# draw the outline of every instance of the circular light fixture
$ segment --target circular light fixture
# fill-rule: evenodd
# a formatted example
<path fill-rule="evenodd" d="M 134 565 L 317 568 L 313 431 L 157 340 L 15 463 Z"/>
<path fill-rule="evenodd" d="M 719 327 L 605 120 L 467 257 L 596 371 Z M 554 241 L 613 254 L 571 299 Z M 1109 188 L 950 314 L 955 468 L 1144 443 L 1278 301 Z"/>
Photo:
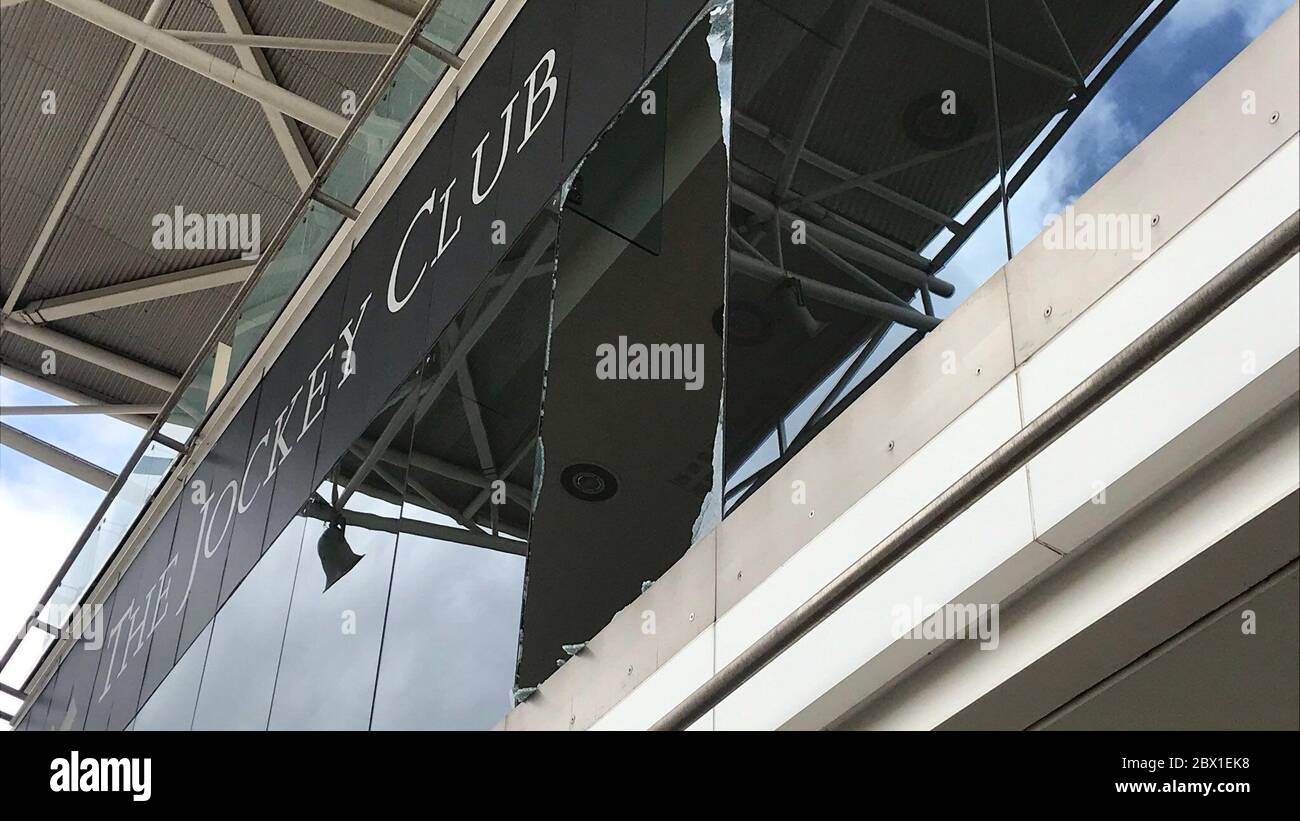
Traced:
<path fill-rule="evenodd" d="M 569 494 L 583 501 L 595 502 L 607 500 L 616 494 L 619 486 L 616 477 L 604 467 L 591 463 L 574 463 L 565 468 L 561 475 L 561 484 Z"/>
<path fill-rule="evenodd" d="M 978 119 L 969 103 L 959 103 L 949 112 L 944 111 L 945 99 L 939 91 L 924 94 L 914 99 L 904 108 L 902 127 L 908 138 L 917 145 L 930 150 L 940 150 L 953 147 L 971 138 L 974 134 Z"/>

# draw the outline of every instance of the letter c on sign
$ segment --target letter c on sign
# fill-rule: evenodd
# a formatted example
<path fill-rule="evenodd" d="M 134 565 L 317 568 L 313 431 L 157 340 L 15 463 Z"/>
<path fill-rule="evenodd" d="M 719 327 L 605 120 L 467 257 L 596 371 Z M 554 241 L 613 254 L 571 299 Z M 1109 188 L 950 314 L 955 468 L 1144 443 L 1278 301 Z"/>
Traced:
<path fill-rule="evenodd" d="M 401 310 L 419 285 L 422 278 L 427 269 L 427 264 L 422 265 L 420 273 L 406 294 L 399 300 L 396 296 L 397 274 L 403 255 L 405 245 L 413 229 L 421 214 L 427 213 L 431 215 L 436 201 L 436 188 L 431 194 L 429 198 L 417 211 L 410 223 L 397 252 L 390 276 L 387 293 L 387 303 L 390 313 L 396 313 Z"/>

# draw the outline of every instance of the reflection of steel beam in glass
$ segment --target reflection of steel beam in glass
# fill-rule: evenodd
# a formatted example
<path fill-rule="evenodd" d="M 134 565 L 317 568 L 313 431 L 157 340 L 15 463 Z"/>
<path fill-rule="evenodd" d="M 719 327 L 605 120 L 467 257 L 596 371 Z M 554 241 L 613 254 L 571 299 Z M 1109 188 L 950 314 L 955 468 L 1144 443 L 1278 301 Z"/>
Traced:
<path fill-rule="evenodd" d="M 842 192 L 857 188 L 892 175 L 981 145 L 994 139 L 997 129 L 989 129 L 951 147 L 925 152 L 888 166 L 844 179 L 838 183 L 783 204 L 786 208 L 797 209 Z M 1005 130 L 1003 134 L 1004 138 L 1040 128 L 1059 112 L 1053 111 L 1022 122 Z M 966 224 L 972 224 L 969 219 Z"/>
<path fill-rule="evenodd" d="M 1060 28 L 1053 13 L 1045 0 L 1039 0 L 1039 8 L 1043 13 L 1044 17 L 1069 61 L 1073 70 L 1076 81 L 1079 86 L 1083 86 L 1086 80 L 1073 51 Z"/>
<path fill-rule="evenodd" d="M 877 0 L 876 4 L 881 11 L 902 22 L 982 57 L 990 57 L 994 52 L 1000 58 L 1035 73 L 1056 81 L 1068 88 L 1076 87 L 1078 80 L 1054 67 L 995 42 L 991 53 L 988 46 L 914 12 L 900 7 L 886 0 Z"/>
<path fill-rule="evenodd" d="M 515 555 L 526 555 L 527 542 L 479 532 L 473 532 L 449 526 L 407 518 L 395 519 L 374 514 L 343 510 L 341 514 L 345 526 L 395 534 L 406 534 L 436 540 L 490 549 Z M 323 521 L 333 521 L 338 515 L 324 499 L 314 498 L 303 507 L 303 515 Z"/>
<path fill-rule="evenodd" d="M 873 179 L 861 179 L 855 187 L 923 218 L 955 230 L 961 226 L 955 219 L 895 190 L 877 182 Z M 789 151 L 790 144 L 766 126 L 739 110 L 733 110 L 732 115 L 735 124 L 762 139 L 773 148 L 784 154 Z M 816 153 L 806 147 L 799 155 L 800 160 L 821 171 L 842 181 L 859 179 L 862 175 Z"/>
<path fill-rule="evenodd" d="M 801 213 L 794 214 L 791 206 L 783 202 L 781 209 L 795 217 L 814 222 L 827 230 L 836 232 L 845 238 L 871 249 L 885 252 L 894 259 L 921 270 L 927 270 L 930 261 L 916 251 L 874 230 L 816 204 L 801 206 Z M 741 185 L 752 191 L 759 192 L 770 190 L 773 184 L 769 179 L 745 164 L 737 162 L 732 165 L 733 173 Z M 770 216 L 755 215 L 747 222 L 746 230 L 762 229 L 765 221 L 772 223 L 768 227 L 779 231 L 779 224 Z M 764 198 L 774 201 L 770 196 Z"/>
<path fill-rule="evenodd" d="M 816 238 L 838 253 L 864 264 L 899 281 L 918 287 L 926 283 L 931 291 L 945 297 L 952 296 L 956 291 L 952 284 L 929 274 L 925 271 L 865 245 L 810 220 L 803 220 L 807 229 L 808 236 Z M 779 206 L 732 179 L 731 196 L 737 204 L 766 218 L 775 213 L 779 214 L 782 225 L 788 228 L 794 220 L 802 218 Z M 741 168 L 738 163 L 733 165 L 733 172 Z"/>
<path fill-rule="evenodd" d="M 286 115 L 337 138 L 347 131 L 347 118 L 259 76 L 218 58 L 196 46 L 181 41 L 98 0 L 48 0 L 54 5 L 240 94 L 272 107 Z"/>
<path fill-rule="evenodd" d="M 491 490 L 493 481 L 480 471 L 459 465 L 437 456 L 420 452 L 412 452 L 408 454 L 394 447 L 390 447 L 380 452 L 376 464 L 382 462 L 400 468 L 415 467 L 472 487 Z M 528 510 L 531 503 L 531 495 L 526 489 L 506 481 L 504 487 L 507 497 Z M 367 456 L 374 452 L 377 443 L 362 439 L 354 444 L 351 450 L 356 456 Z M 356 481 L 354 476 L 349 485 Z"/>
<path fill-rule="evenodd" d="M 398 498 L 402 498 L 403 504 L 414 501 L 404 495 L 408 488 L 422 499 L 429 510 L 452 519 L 467 530 L 478 532 L 485 532 L 480 526 L 468 519 L 460 516 L 459 511 L 430 490 L 425 485 L 409 475 L 396 475 L 384 465 L 378 464 L 373 467 L 373 473 L 386 483 L 396 494 Z M 362 448 L 355 444 L 348 449 L 359 458 L 364 458 L 365 452 Z"/>
<path fill-rule="evenodd" d="M 507 476 L 513 473 L 527 456 L 532 453 L 537 441 L 535 436 L 530 436 L 511 456 L 505 463 L 501 472 L 501 476 Z M 477 512 L 490 498 L 493 490 L 490 486 L 483 488 L 480 492 L 461 514 L 467 518 L 473 518 Z M 532 510 L 531 496 L 527 508 Z"/>
<path fill-rule="evenodd" d="M 817 76 L 806 90 L 791 144 L 787 149 L 774 188 L 774 199 L 780 201 L 784 199 L 794 179 L 802 153 L 827 95 L 838 73 L 839 67 L 850 45 L 856 36 L 872 3 L 868 1 L 855 4 L 841 31 L 840 36 L 822 62 Z"/>
<path fill-rule="evenodd" d="M 813 237 L 807 237 L 807 244 L 812 250 L 835 267 L 865 287 L 879 298 L 903 308 L 910 308 L 907 302 L 880 284 L 860 269 L 840 256 Z"/>
<path fill-rule="evenodd" d="M 340 505 L 345 504 L 384 452 L 388 451 L 394 437 L 412 415 L 419 419 L 426 413 L 458 370 L 472 349 L 509 303 L 522 283 L 533 271 L 536 264 L 547 251 L 553 247 L 553 233 L 545 229 L 536 232 L 525 251 L 514 265 L 490 303 L 475 317 L 468 330 L 464 331 L 451 353 L 441 364 L 441 370 L 432 380 L 411 392 L 394 413 L 384 430 L 371 446 L 361 465 L 340 493 Z M 525 494 L 526 505 L 531 510 L 531 495 Z M 547 214 L 540 219 L 555 219 L 555 214 Z"/>
<path fill-rule="evenodd" d="M 757 278 L 777 282 L 790 278 L 797 280 L 807 297 L 872 317 L 891 321 L 921 330 L 931 330 L 939 324 L 939 320 L 907 306 L 901 306 L 783 270 L 762 260 L 737 251 L 731 251 L 730 256 L 731 264 L 736 271 Z"/>

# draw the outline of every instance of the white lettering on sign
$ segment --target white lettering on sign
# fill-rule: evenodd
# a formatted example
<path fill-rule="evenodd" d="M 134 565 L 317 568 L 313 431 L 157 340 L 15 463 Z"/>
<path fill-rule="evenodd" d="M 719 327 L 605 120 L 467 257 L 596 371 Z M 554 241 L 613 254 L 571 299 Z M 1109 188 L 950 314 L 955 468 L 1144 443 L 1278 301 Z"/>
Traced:
<path fill-rule="evenodd" d="M 134 598 L 110 632 L 112 658 L 99 700 L 103 698 L 165 619 L 182 614 L 190 598 L 200 562 L 213 558 L 231 531 L 236 515 L 248 511 L 295 447 L 320 420 L 330 400 L 325 396 L 331 361 L 343 363 L 334 391 L 340 389 L 357 370 L 356 344 L 371 295 L 367 295 L 331 344 L 323 348 L 316 364 L 303 378 L 296 391 L 252 445 L 239 478 L 228 482 L 221 489 L 190 501 L 202 508 L 183 597 L 172 608 L 171 581 L 180 556 L 175 552 L 157 580 L 144 595 L 141 606 Z M 459 236 L 462 223 L 460 215 L 451 220 L 457 180 L 454 176 L 440 192 L 435 186 L 411 219 L 396 252 L 387 287 L 387 306 L 390 313 L 397 313 L 407 304 L 425 276 Z M 550 49 L 543 55 L 525 80 L 526 97 L 521 138 L 514 153 L 519 154 L 551 113 L 558 90 L 555 49 Z M 397 277 L 408 242 L 420 218 L 433 215 L 440 210 L 437 249 L 432 259 L 423 261 L 414 282 L 399 298 Z M 472 155 L 475 166 L 471 195 L 472 205 L 480 204 L 496 186 L 511 154 L 514 108 L 522 93 L 517 92 L 502 112 L 502 143 L 495 173 L 485 190 L 480 190 L 482 153 L 492 131 L 481 139 Z M 127 638 L 119 666 L 116 662 L 124 626 Z"/>

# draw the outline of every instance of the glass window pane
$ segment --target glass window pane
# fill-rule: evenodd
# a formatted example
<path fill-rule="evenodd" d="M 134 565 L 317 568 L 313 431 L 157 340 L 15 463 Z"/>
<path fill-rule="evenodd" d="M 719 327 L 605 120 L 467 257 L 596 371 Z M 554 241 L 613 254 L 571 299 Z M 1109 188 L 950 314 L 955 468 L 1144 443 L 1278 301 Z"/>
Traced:
<path fill-rule="evenodd" d="M 524 579 L 524 556 L 404 532 L 400 539 L 387 624 L 372 729 L 484 730 L 493 727 L 510 708 Z M 455 527 L 454 520 L 427 513 L 415 513 L 445 526 Z"/>
<path fill-rule="evenodd" d="M 134 722 L 136 730 L 191 730 L 199 687 L 211 632 L 210 624 L 191 645 L 141 709 Z"/>
<path fill-rule="evenodd" d="M 534 220 L 439 340 L 421 379 L 406 469 L 405 494 L 372 729 L 490 729 L 510 708 L 524 588 L 524 568 L 554 280 L 557 216 L 551 209 Z M 364 439 L 378 437 L 382 426 L 373 426 Z"/>
<path fill-rule="evenodd" d="M 295 517 L 231 596 L 216 616 L 195 714 L 194 729 L 263 730 L 267 727 L 286 620 L 306 522 L 304 517 Z"/>
<path fill-rule="evenodd" d="M 389 443 L 384 459 L 363 475 L 357 469 L 361 459 L 351 449 L 332 469 L 300 511 L 306 520 L 270 717 L 270 729 L 367 729 L 370 720 L 400 519 L 405 456 L 409 448 L 410 423 L 402 411 L 420 377 L 417 370 L 393 393 L 376 425 L 393 429 L 376 437 Z"/>
<path fill-rule="evenodd" d="M 721 443 L 722 353 L 728 189 L 728 159 L 724 112 L 729 102 L 710 41 L 712 19 L 706 18 L 690 31 L 655 79 L 653 108 L 637 93 L 584 161 L 561 214 L 555 297 L 542 427 L 543 473 L 529 536 L 528 586 L 523 619 L 518 685 L 531 687 L 549 677 L 564 654 L 561 646 L 591 639 L 620 610 L 716 525 L 722 509 Z M 621 175 L 630 155 L 643 178 L 629 186 Z"/>

